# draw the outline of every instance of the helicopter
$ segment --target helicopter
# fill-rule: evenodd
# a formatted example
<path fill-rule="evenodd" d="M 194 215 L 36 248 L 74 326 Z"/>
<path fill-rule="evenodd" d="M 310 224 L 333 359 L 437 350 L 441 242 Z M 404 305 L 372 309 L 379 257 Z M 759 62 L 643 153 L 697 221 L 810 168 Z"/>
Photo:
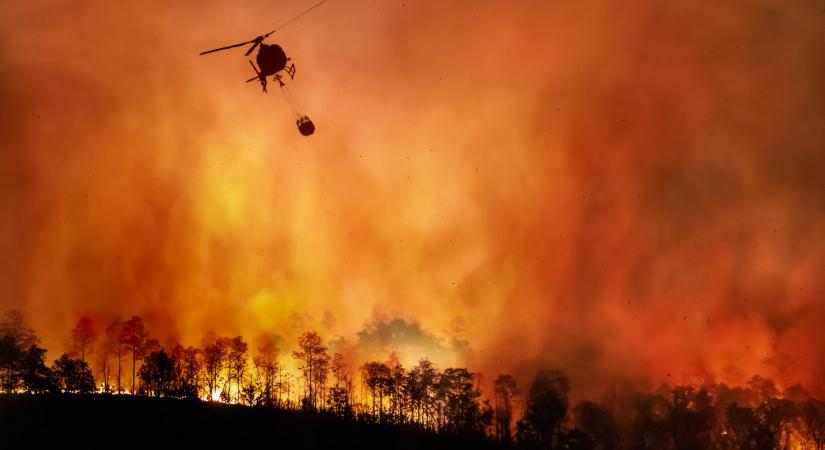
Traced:
<path fill-rule="evenodd" d="M 256 37 L 248 41 L 204 51 L 198 55 L 203 55 L 252 44 L 244 56 L 248 56 L 258 49 L 255 59 L 257 66 L 250 58 L 249 62 L 256 75 L 245 82 L 247 83 L 258 80 L 265 94 L 267 90 L 267 77 L 272 76 L 278 83 L 288 102 L 298 116 L 296 123 L 300 133 L 305 136 L 309 136 L 314 133 L 315 127 L 309 117 L 298 112 L 297 104 L 287 89 L 285 82 L 285 75 L 288 75 L 290 80 L 294 79 L 296 71 L 295 65 L 286 54 L 282 47 L 276 44 L 267 44 L 262 42 L 274 33 L 285 27 L 326 2 L 323 0 L 307 9 L 268 33 Z"/>

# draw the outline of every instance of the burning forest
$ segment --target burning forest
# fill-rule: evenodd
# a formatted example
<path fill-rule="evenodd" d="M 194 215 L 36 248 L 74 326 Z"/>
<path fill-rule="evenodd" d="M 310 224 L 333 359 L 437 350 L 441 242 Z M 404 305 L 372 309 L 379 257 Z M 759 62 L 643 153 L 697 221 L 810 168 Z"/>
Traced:
<path fill-rule="evenodd" d="M 236 424 L 235 434 L 282 425 L 281 437 L 318 419 L 349 436 L 407 436 L 372 443 L 380 448 L 430 448 L 462 446 L 444 436 L 475 436 L 472 447 L 519 446 L 538 448 L 821 448 L 822 403 L 825 392 L 825 288 L 825 10 L 814 0 L 616 2 L 607 0 L 433 1 L 370 0 L 106 1 L 5 0 L 0 5 L 0 313 L 4 311 L 0 416 L 9 420 L 55 410 L 48 423 L 13 423 L 43 429 L 73 418 L 72 401 L 95 413 L 127 404 L 158 418 L 185 415 Z"/>
<path fill-rule="evenodd" d="M 282 350 L 271 339 L 253 351 L 242 336 L 224 337 L 208 332 L 199 347 L 174 344 L 163 346 L 150 335 L 139 315 L 126 320 L 113 319 L 99 338 L 90 319 L 82 317 L 70 332 L 72 353 L 65 353 L 47 367 L 46 350 L 38 346 L 38 339 L 18 311 L 10 311 L 0 323 L 0 392 L 7 394 L 94 395 L 102 396 L 123 395 L 184 399 L 245 405 L 250 407 L 328 415 L 359 425 L 395 425 L 465 439 L 461 442 L 500 448 L 629 449 L 641 448 L 712 449 L 821 449 L 825 444 L 825 402 L 811 396 L 802 386 L 796 385 L 780 391 L 772 380 L 755 375 L 743 387 L 709 382 L 692 385 L 663 385 L 653 391 L 614 393 L 599 400 L 571 401 L 571 381 L 558 369 L 539 370 L 523 387 L 511 374 L 499 374 L 490 384 L 489 393 L 482 390 L 483 375 L 464 368 L 440 368 L 425 357 L 405 367 L 395 354 L 354 368 L 342 353 L 333 353 L 316 331 L 303 332 L 296 343 Z M 98 370 L 96 374 L 87 358 L 96 355 Z M 294 366 L 283 361 L 291 358 Z"/>

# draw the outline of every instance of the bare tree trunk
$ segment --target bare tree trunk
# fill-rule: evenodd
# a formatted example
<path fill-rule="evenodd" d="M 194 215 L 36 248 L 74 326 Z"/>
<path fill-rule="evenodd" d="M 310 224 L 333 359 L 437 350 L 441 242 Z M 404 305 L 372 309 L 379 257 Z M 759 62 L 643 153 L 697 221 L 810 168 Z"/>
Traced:
<path fill-rule="evenodd" d="M 135 372 L 136 354 L 136 350 L 133 346 L 133 354 L 132 375 L 132 395 L 136 394 L 135 385 Z"/>
<path fill-rule="evenodd" d="M 108 352 L 104 354 L 102 367 L 103 377 L 103 388 L 105 392 L 109 392 L 109 377 L 108 356 Z"/>
<path fill-rule="evenodd" d="M 118 393 L 122 393 L 121 378 L 121 369 L 122 351 L 120 346 L 118 346 L 117 359 L 118 359 L 117 376 L 117 389 Z"/>
<path fill-rule="evenodd" d="M 312 378 L 313 371 L 312 362 L 312 357 L 311 353 L 307 352 L 308 354 L 308 358 L 309 376 L 308 385 L 310 402 L 312 402 L 314 407 L 313 389 Z"/>

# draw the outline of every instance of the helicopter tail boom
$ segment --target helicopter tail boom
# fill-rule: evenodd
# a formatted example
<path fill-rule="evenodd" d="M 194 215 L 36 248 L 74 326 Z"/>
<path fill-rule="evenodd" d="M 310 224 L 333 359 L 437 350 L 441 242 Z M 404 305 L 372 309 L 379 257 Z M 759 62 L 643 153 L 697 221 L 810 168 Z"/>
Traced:
<path fill-rule="evenodd" d="M 246 84 L 255 80 L 259 80 L 262 86 L 263 90 L 263 92 L 267 92 L 266 88 L 267 82 L 265 76 L 261 74 L 260 70 L 256 67 L 254 63 L 250 60 L 249 62 L 256 74 L 256 76 L 246 80 Z"/>

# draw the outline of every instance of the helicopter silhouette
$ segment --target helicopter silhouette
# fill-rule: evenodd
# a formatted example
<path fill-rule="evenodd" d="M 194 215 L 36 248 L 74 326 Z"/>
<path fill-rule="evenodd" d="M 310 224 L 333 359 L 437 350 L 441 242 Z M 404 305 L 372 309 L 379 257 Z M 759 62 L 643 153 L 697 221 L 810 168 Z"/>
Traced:
<path fill-rule="evenodd" d="M 250 48 L 246 51 L 245 56 L 249 56 L 257 47 L 258 51 L 255 58 L 258 66 L 250 60 L 248 60 L 256 75 L 245 82 L 247 83 L 258 80 L 262 87 L 263 92 L 267 93 L 267 77 L 272 76 L 278 83 L 288 102 L 298 116 L 296 124 L 302 135 L 307 136 L 314 134 L 315 127 L 311 120 L 305 115 L 298 112 L 297 104 L 287 89 L 282 72 L 289 76 L 290 80 L 294 79 L 296 71 L 295 65 L 286 54 L 282 47 L 276 44 L 264 44 L 264 40 L 277 31 L 285 27 L 326 2 L 326 0 L 322 1 L 314 5 L 268 33 L 256 37 L 247 41 L 202 52 L 198 55 L 203 55 L 252 44 Z"/>

